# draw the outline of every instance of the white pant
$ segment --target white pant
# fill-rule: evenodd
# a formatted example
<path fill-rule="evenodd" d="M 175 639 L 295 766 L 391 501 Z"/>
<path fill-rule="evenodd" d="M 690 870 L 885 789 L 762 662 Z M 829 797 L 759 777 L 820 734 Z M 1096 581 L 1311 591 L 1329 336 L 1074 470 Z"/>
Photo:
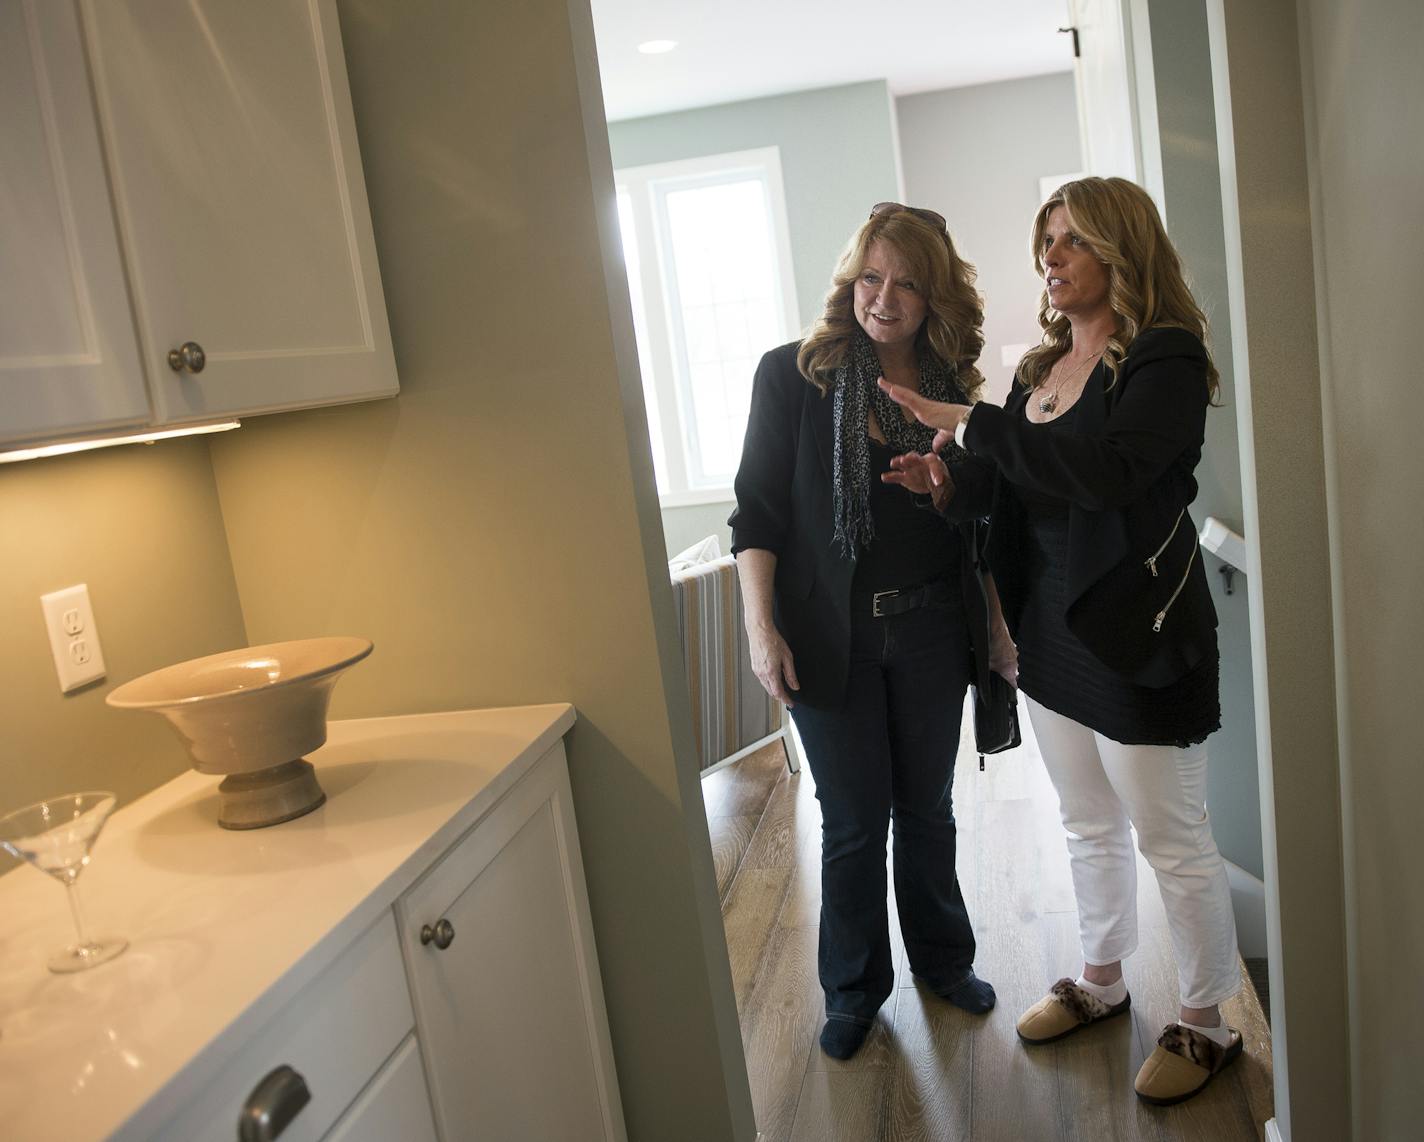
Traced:
<path fill-rule="evenodd" d="M 1136 870 L 1129 825 L 1136 829 L 1141 851 L 1155 871 L 1168 921 L 1178 969 L 1181 1004 L 1195 1009 L 1213 1006 L 1236 994 L 1240 986 L 1234 918 L 1226 869 L 1213 839 L 1206 810 L 1207 745 L 1189 747 L 1122 745 L 1046 708 L 1024 695 L 1039 748 L 1060 800 L 1061 816 L 1066 829 L 1085 963 L 1103 966 L 1125 958 L 1137 947 Z"/>

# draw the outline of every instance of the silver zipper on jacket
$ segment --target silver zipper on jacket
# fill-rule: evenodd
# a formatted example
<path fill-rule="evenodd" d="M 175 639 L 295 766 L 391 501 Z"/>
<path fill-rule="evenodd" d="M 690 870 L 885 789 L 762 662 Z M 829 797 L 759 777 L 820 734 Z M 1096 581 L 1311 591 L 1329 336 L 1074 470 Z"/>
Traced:
<path fill-rule="evenodd" d="M 1177 587 L 1162 609 L 1156 614 L 1152 628 L 1155 633 L 1160 633 L 1164 621 L 1168 613 L 1183 589 L 1185 585 L 1197 553 L 1197 548 L 1194 544 L 1185 570 Z"/>
<path fill-rule="evenodd" d="M 1161 556 L 1173 539 L 1180 525 L 1181 520 L 1185 514 L 1185 507 L 1180 512 L 1167 538 L 1155 553 L 1143 563 L 1149 570 L 1154 578 L 1159 576 L 1156 561 Z"/>

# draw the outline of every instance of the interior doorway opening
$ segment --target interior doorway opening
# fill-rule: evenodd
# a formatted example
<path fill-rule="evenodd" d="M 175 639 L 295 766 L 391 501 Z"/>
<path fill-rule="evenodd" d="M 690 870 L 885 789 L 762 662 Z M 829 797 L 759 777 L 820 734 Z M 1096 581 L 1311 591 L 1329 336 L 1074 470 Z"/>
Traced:
<path fill-rule="evenodd" d="M 758 68 L 721 64 L 716 70 L 729 86 L 697 97 L 688 95 L 689 66 L 669 67 L 647 81 L 646 92 L 664 91 L 668 103 L 638 103 L 635 114 L 621 115 L 607 77 L 622 68 L 636 6 L 603 0 L 593 5 L 609 109 L 610 148 L 616 174 L 707 159 L 720 179 L 749 148 L 775 148 L 782 197 L 767 209 L 785 213 L 785 234 L 772 242 L 786 281 L 778 303 L 793 310 L 792 336 L 810 326 L 840 246 L 862 219 L 867 204 L 887 198 L 929 206 L 945 214 L 958 245 L 978 267 L 988 312 L 983 370 L 989 380 L 988 399 L 1001 399 L 1019 356 L 1039 337 L 1034 313 L 1039 287 L 1028 254 L 1027 230 L 1046 181 L 1056 183 L 1081 168 L 1089 134 L 1114 138 L 1081 104 L 1059 3 L 1015 5 L 1019 26 L 1037 16 L 1060 51 L 1056 70 L 968 83 L 946 65 L 935 84 L 902 91 L 883 75 L 801 85 L 793 90 L 733 86 Z M 652 286 L 646 273 L 633 285 L 635 311 L 662 310 L 663 332 L 641 339 L 667 555 L 683 554 L 712 536 L 727 551 L 731 489 L 714 478 L 700 482 L 704 416 L 692 378 L 701 364 L 694 322 L 679 305 L 680 270 L 675 255 Z M 1217 596 L 1224 629 L 1241 633 L 1240 645 L 1224 646 L 1223 715 L 1231 736 L 1213 762 L 1211 809 L 1223 851 L 1232 862 L 1246 952 L 1265 956 L 1264 882 L 1246 598 L 1249 587 L 1237 579 L 1233 602 Z M 1137 146 L 1134 171 L 1113 171 L 1096 163 L 1093 173 L 1128 173 L 1152 189 L 1189 261 L 1201 260 L 1194 284 L 1223 270 L 1220 191 L 1197 211 L 1185 210 L 1184 170 L 1154 137 L 1143 150 L 1144 121 L 1158 114 L 1190 117 L 1182 107 L 1135 102 L 1170 79 L 1152 74 L 1151 34 L 1145 19 L 1130 27 L 1130 13 L 1147 7 L 1134 4 L 1076 4 L 1078 19 L 1087 23 L 1115 10 L 1123 14 L 1122 53 L 1097 64 L 1106 72 L 1119 71 L 1132 100 L 1127 138 Z M 1240 462 L 1233 411 L 1214 415 L 1216 436 L 1196 510 L 1241 526 Z M 723 354 L 715 413 L 724 425 L 737 423 L 737 402 L 749 395 L 750 373 L 729 383 Z M 1211 283 L 1203 300 L 1212 318 L 1219 361 L 1228 351 L 1230 328 L 1224 283 Z M 877 36 L 904 44 L 904 27 L 865 29 L 852 16 L 839 40 L 862 59 Z M 1187 56 L 1194 90 L 1211 88 L 1203 21 L 1200 58 Z M 666 263 L 673 240 L 650 229 L 639 243 L 639 267 L 648 248 Z M 934 5 L 947 41 L 960 36 L 952 21 L 971 19 L 958 5 Z M 733 349 L 754 355 L 771 346 L 733 333 Z M 729 14 L 724 35 L 763 25 L 757 19 L 739 22 Z M 676 65 L 686 41 L 654 58 Z M 652 376 L 649 359 L 661 353 L 664 377 Z M 936 30 L 920 23 L 918 38 L 933 39 Z M 686 477 L 680 484 L 666 474 L 680 468 Z M 1197 121 L 1189 145 L 1206 132 Z M 715 39 L 705 22 L 693 31 Z"/>

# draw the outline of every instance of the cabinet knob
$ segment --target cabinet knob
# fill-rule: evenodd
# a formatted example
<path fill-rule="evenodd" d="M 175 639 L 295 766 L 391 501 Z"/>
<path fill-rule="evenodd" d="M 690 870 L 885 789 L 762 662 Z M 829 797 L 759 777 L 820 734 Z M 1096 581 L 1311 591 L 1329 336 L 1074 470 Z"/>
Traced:
<path fill-rule="evenodd" d="M 434 926 L 427 924 L 422 926 L 420 934 L 421 945 L 428 945 L 433 942 L 437 949 L 443 950 L 449 947 L 455 937 L 455 930 L 449 920 L 441 918 Z"/>
<path fill-rule="evenodd" d="M 285 1064 L 274 1069 L 257 1084 L 243 1105 L 238 1124 L 238 1142 L 271 1142 L 278 1138 L 312 1097 L 302 1074 Z"/>
<path fill-rule="evenodd" d="M 204 369 L 206 361 L 205 351 L 198 343 L 190 341 L 185 343 L 178 348 L 170 350 L 168 354 L 168 363 L 175 372 L 187 372 L 195 374 L 200 372 Z"/>

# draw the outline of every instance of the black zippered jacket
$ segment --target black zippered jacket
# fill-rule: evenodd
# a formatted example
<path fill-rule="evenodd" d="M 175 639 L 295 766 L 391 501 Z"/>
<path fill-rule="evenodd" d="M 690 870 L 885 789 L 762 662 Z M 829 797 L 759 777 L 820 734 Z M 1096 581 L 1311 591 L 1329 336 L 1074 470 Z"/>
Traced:
<path fill-rule="evenodd" d="M 1004 407 L 977 405 L 963 434 L 970 457 L 950 468 L 956 489 L 944 515 L 951 521 L 989 515 L 986 553 L 1012 634 L 1028 594 L 1023 509 L 1008 483 L 1069 500 L 1067 628 L 1105 665 L 1137 686 L 1164 687 L 1178 680 L 1208 655 L 1215 655 L 1217 618 L 1197 545 L 1197 529 L 1188 508 L 1199 490 L 1194 472 L 1201 457 L 1208 403 L 1205 350 L 1198 336 L 1184 329 L 1162 327 L 1146 330 L 1131 343 L 1114 384 L 1101 362 L 1087 380 L 1074 420 L 1060 432 L 1027 422 L 1022 413 L 1031 392 L 1016 379 Z"/>

